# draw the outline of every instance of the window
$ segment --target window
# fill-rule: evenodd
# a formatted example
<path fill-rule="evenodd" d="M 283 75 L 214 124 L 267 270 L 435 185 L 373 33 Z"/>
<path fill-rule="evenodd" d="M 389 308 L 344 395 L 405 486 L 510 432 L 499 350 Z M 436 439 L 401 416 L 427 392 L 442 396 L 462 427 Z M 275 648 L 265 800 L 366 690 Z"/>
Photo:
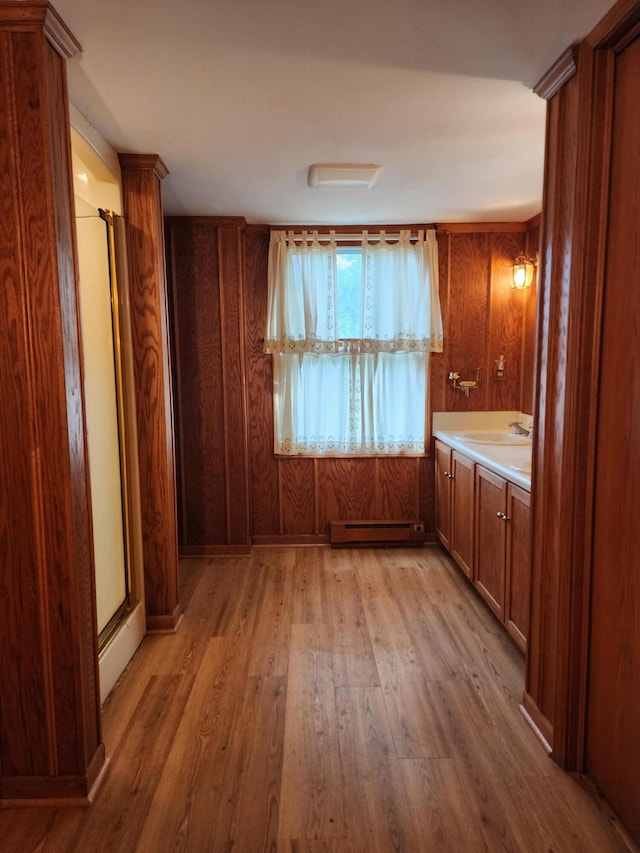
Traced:
<path fill-rule="evenodd" d="M 437 293 L 437 249 L 433 231 L 412 242 L 408 231 L 403 230 L 395 241 L 388 241 L 383 231 L 373 242 L 365 231 L 361 246 L 338 247 L 334 232 L 321 238 L 316 231 L 311 234 L 272 233 L 269 262 L 269 305 L 266 350 L 273 353 L 275 453 L 290 455 L 423 455 L 425 448 L 425 419 L 429 352 L 442 350 L 442 328 Z"/>

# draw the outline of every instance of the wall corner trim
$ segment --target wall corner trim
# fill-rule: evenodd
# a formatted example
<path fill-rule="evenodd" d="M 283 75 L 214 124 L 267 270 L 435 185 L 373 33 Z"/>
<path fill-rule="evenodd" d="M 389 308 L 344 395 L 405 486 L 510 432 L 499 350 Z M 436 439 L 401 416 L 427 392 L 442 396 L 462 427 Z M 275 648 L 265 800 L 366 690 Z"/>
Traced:
<path fill-rule="evenodd" d="M 157 178 L 161 180 L 169 174 L 169 170 L 163 161 L 161 157 L 157 154 L 118 153 L 118 158 L 122 169 L 133 169 L 153 172 Z"/>
<path fill-rule="evenodd" d="M 534 93 L 547 100 L 554 96 L 571 77 L 573 77 L 577 70 L 576 55 L 577 57 L 578 44 L 576 43 L 565 50 L 562 54 L 540 80 L 533 89 Z"/>

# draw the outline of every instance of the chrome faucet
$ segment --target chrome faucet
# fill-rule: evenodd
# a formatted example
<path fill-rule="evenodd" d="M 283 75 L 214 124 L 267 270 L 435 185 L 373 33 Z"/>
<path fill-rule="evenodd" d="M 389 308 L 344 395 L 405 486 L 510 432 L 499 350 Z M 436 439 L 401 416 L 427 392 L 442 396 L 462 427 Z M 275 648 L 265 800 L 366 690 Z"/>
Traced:
<path fill-rule="evenodd" d="M 528 428 L 523 426 L 522 422 L 516 420 L 509 423 L 508 426 L 513 428 L 514 434 L 521 435 L 526 437 L 530 437 L 532 433 L 532 425 Z"/>

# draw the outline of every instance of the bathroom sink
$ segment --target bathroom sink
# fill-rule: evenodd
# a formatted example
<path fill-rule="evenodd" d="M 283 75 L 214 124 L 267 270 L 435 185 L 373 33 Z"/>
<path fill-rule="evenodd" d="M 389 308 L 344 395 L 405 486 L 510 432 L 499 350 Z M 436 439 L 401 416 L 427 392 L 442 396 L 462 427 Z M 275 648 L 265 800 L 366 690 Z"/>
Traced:
<path fill-rule="evenodd" d="M 516 446 L 529 445 L 532 443 L 529 437 L 508 432 L 494 431 L 474 431 L 464 433 L 459 437 L 465 442 L 481 444 L 502 445 L 518 445 Z"/>
<path fill-rule="evenodd" d="M 519 465 L 515 464 L 511 464 L 509 467 L 513 470 L 517 472 L 522 473 L 526 475 L 531 475 L 531 462 Z"/>

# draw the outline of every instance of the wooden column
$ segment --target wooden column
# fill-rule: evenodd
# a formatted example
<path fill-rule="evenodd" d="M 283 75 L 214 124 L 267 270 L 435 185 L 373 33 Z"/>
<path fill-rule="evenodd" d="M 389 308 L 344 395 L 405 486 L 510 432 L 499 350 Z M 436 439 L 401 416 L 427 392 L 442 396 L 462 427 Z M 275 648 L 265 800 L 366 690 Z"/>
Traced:
<path fill-rule="evenodd" d="M 606 532 L 598 508 L 638 493 L 631 485 L 637 472 L 628 441 L 635 433 L 619 426 L 633 409 L 634 376 L 619 368 L 613 381 L 620 383 L 621 395 L 604 414 L 599 409 L 607 382 L 612 381 L 603 360 L 602 337 L 610 298 L 619 296 L 615 289 L 620 286 L 629 321 L 635 306 L 625 291 L 635 274 L 633 250 L 638 218 L 621 216 L 621 210 L 637 211 L 635 160 L 637 138 L 618 129 L 637 109 L 637 74 L 628 74 L 628 90 L 616 101 L 616 62 L 637 35 L 640 27 L 640 1 L 620 0 L 583 42 L 564 53 L 535 90 L 548 100 L 544 198 L 541 233 L 532 503 L 533 513 L 531 626 L 524 706 L 550 745 L 553 758 L 568 770 L 585 770 L 585 743 L 589 717 L 586 698 L 595 696 L 595 677 L 588 670 L 594 642 L 592 618 L 598 600 L 593 550 Z M 607 683 L 603 704 L 622 709 L 618 727 L 608 727 L 604 749 L 609 758 L 614 756 L 613 743 L 624 750 L 626 761 L 639 746 L 619 739 L 625 726 L 636 730 L 636 704 L 619 688 L 636 675 L 630 645 L 610 669 L 616 673 L 595 673 Z M 614 450 L 623 473 L 612 489 L 599 492 L 595 466 L 604 464 L 597 444 L 609 423 L 615 426 Z M 630 581 L 607 631 L 613 636 L 626 617 L 637 625 L 640 602 Z M 636 553 L 636 533 L 619 513 L 616 547 Z M 612 351 L 616 359 L 633 361 L 634 341 L 622 326 Z M 605 575 L 617 580 L 633 570 L 630 561 L 612 558 L 605 564 Z M 611 186 L 612 152 L 616 144 L 622 165 Z M 631 825 L 622 808 L 594 772 L 594 778 Z M 617 263 L 621 271 L 606 279 L 605 270 Z M 622 778 L 614 762 L 616 783 Z M 623 248 L 614 241 L 622 236 Z"/>
<path fill-rule="evenodd" d="M 175 457 L 163 226 L 160 181 L 169 173 L 158 155 L 120 154 L 129 262 L 130 294 L 136 392 L 147 630 L 151 632 L 174 631 L 180 618 L 175 479 Z"/>
<path fill-rule="evenodd" d="M 44 801 L 86 805 L 105 760 L 100 724 L 93 556 L 79 328 L 65 59 L 74 55 L 80 47 L 48 3 L 0 2 L 0 390 L 0 725 L 0 805 Z"/>

